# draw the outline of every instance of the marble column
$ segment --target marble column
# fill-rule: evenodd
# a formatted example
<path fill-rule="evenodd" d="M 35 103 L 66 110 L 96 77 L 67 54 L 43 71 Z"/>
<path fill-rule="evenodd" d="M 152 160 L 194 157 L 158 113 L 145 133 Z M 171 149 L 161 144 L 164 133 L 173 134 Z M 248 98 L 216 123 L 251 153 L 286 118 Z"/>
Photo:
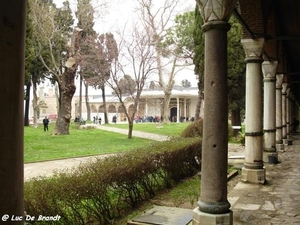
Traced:
<path fill-rule="evenodd" d="M 263 81 L 264 83 L 264 109 L 263 107 L 264 117 L 263 123 L 264 139 L 263 158 L 264 162 L 268 162 L 268 156 L 272 155 L 278 157 L 276 150 L 276 114 L 275 116 L 276 110 L 276 79 L 277 61 L 264 61 L 262 64 L 262 69 L 264 77 Z"/>
<path fill-rule="evenodd" d="M 283 144 L 287 145 L 287 132 L 286 127 L 287 129 L 286 122 L 286 95 L 287 87 L 287 83 L 283 83 L 282 86 L 282 132 Z"/>
<path fill-rule="evenodd" d="M 241 180 L 245 182 L 254 183 L 265 183 L 265 170 L 263 160 L 263 128 L 262 124 L 263 116 L 262 101 L 263 97 L 262 82 L 262 54 L 264 43 L 264 39 L 242 39 L 242 43 L 246 54 L 246 106 L 245 141 L 245 160 L 244 165 L 242 169 L 242 173 Z"/>
<path fill-rule="evenodd" d="M 209 225 L 224 224 L 233 224 L 232 213 L 227 197 L 227 183 L 228 151 L 228 109 L 227 92 L 228 88 L 227 83 L 227 33 L 230 28 L 228 20 L 236 4 L 236 0 L 220 0 L 217 5 L 214 0 L 197 0 L 202 17 L 204 22 L 203 29 L 205 36 L 204 95 L 205 104 L 204 111 L 202 149 L 201 180 L 201 194 L 198 206 L 194 211 L 193 225 L 197 225 L 204 224 Z"/>
<path fill-rule="evenodd" d="M 175 122 L 179 123 L 180 121 L 180 100 L 178 96 L 177 99 L 177 121 Z"/>
<path fill-rule="evenodd" d="M 184 114 L 185 120 L 186 122 L 187 114 L 187 100 L 188 99 L 184 98 Z"/>
<path fill-rule="evenodd" d="M 282 83 L 284 75 L 283 74 L 280 74 L 276 75 L 276 147 L 277 151 L 283 151 L 284 149 L 282 134 Z"/>
<path fill-rule="evenodd" d="M 1 35 L 0 48 L 0 62 L 1 74 L 0 91 L 1 95 L 0 102 L 1 107 L 0 114 L 0 125 L 2 129 L 0 131 L 1 153 L 0 162 L 0 215 L 2 219 L 4 215 L 10 216 L 6 222 L 0 219 L 0 224 L 13 224 L 19 225 L 24 224 L 24 221 L 11 221 L 12 216 L 19 217 L 24 215 L 24 202 L 23 198 L 24 180 L 23 143 L 24 131 L 24 112 L 23 108 L 24 100 L 24 77 L 25 39 L 26 1 L 12 0 L 10 1 L 1 1 L 0 14 L 2 21 L 0 24 Z"/>

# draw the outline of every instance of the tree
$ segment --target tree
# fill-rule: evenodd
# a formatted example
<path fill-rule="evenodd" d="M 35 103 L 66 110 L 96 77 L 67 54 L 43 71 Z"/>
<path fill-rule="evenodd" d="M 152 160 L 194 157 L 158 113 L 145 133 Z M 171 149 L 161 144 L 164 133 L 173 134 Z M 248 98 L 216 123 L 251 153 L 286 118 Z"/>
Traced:
<path fill-rule="evenodd" d="M 186 79 L 185 79 L 181 81 L 181 85 L 186 88 L 191 87 L 191 83 Z"/>
<path fill-rule="evenodd" d="M 76 89 L 74 81 L 79 61 L 79 48 L 82 35 L 82 29 L 76 27 L 73 30 L 72 26 L 74 22 L 68 0 L 64 2 L 62 8 L 57 9 L 52 2 L 41 2 L 36 0 L 32 0 L 34 19 L 35 35 L 39 45 L 39 58 L 48 72 L 50 78 L 53 82 L 57 82 L 59 91 L 58 108 L 58 116 L 53 134 L 69 134 L 69 126 L 71 119 L 71 102 Z M 48 62 L 47 59 L 51 59 Z"/>
<path fill-rule="evenodd" d="M 204 34 L 202 30 L 203 21 L 199 10 L 198 4 L 197 3 L 195 8 L 194 15 L 194 22 L 193 24 L 195 25 L 193 33 L 194 47 L 194 57 L 193 55 L 194 71 L 195 74 L 198 78 L 198 99 L 195 114 L 195 119 L 199 119 L 200 117 L 200 110 L 202 102 L 204 98 L 203 94 L 204 88 Z"/>
<path fill-rule="evenodd" d="M 119 87 L 121 92 L 125 95 L 129 95 L 135 92 L 136 88 L 136 84 L 135 82 L 130 75 L 125 75 L 119 80 L 118 85 Z"/>
<path fill-rule="evenodd" d="M 171 1 L 165 0 L 167 1 L 159 2 L 164 4 L 155 7 L 153 1 L 154 0 L 138 0 L 139 5 L 138 10 L 141 16 L 141 20 L 144 26 L 151 30 L 152 35 L 151 44 L 155 47 L 156 55 L 156 59 L 158 78 L 158 83 L 164 93 L 164 97 L 162 105 L 162 121 L 168 121 L 169 109 L 169 105 L 173 87 L 175 83 L 175 76 L 182 68 L 178 70 L 178 63 L 180 60 L 178 53 L 180 51 L 177 47 L 181 47 L 172 43 L 170 41 L 167 34 L 173 18 L 175 9 L 179 6 L 179 0 Z"/>
<path fill-rule="evenodd" d="M 96 33 L 93 28 L 94 24 L 94 9 L 92 5 L 90 0 L 77 0 L 77 10 L 75 14 L 78 20 L 77 26 L 80 27 L 84 28 L 82 38 L 82 43 L 84 43 L 86 38 L 86 37 L 90 37 L 94 38 L 96 37 Z M 81 64 L 80 72 L 78 73 L 80 77 L 80 87 L 79 94 L 80 92 L 79 103 L 79 116 L 81 119 L 82 115 L 82 87 L 84 70 L 84 69 Z M 85 85 L 85 94 L 87 113 L 87 120 L 90 120 L 90 106 L 88 100 L 88 91 L 89 81 L 88 83 L 86 79 L 84 83 Z M 81 54 L 83 58 L 84 57 L 82 52 Z M 89 53 L 84 53 L 87 54 Z"/>
<path fill-rule="evenodd" d="M 88 84 L 101 89 L 102 91 L 103 104 L 105 120 L 105 123 L 108 123 L 107 111 L 106 111 L 105 88 L 105 82 L 109 79 L 110 75 L 110 70 L 112 62 L 118 55 L 118 50 L 116 42 L 112 33 L 106 33 L 102 34 L 95 38 L 92 36 L 87 37 L 85 43 L 81 46 L 84 52 L 84 56 L 81 65 L 82 65 L 83 73 L 82 73 L 85 79 Z"/>
<path fill-rule="evenodd" d="M 229 21 L 231 28 L 228 33 L 228 85 L 229 89 L 228 94 L 229 109 L 231 121 L 232 126 L 241 126 L 241 118 L 244 112 L 245 106 L 245 82 L 246 84 L 245 78 L 246 66 L 244 60 L 245 55 L 244 50 L 240 41 L 242 37 L 242 30 L 241 26 L 235 17 L 232 15 Z"/>
<path fill-rule="evenodd" d="M 132 37 L 128 38 L 128 36 L 125 37 L 124 33 L 120 36 L 119 51 L 118 57 L 114 59 L 111 69 L 111 74 L 110 78 L 107 82 L 108 86 L 112 88 L 114 92 L 117 96 L 125 114 L 129 125 L 128 138 L 132 138 L 132 134 L 135 115 L 140 102 L 140 97 L 149 76 L 152 75 L 156 68 L 155 61 L 155 50 L 153 46 L 149 44 L 152 38 L 152 32 L 147 28 L 142 29 L 137 25 L 133 28 Z M 130 110 L 126 108 L 124 96 L 130 97 L 133 102 L 133 106 Z M 129 73 L 125 70 L 132 70 L 132 77 L 128 76 Z"/>
<path fill-rule="evenodd" d="M 28 1 L 27 20 L 26 38 L 25 65 L 25 74 L 26 94 L 25 125 L 28 123 L 29 106 L 30 94 L 29 96 L 31 86 L 32 84 L 32 89 L 33 97 L 32 101 L 33 109 L 33 122 L 35 129 L 37 126 L 40 109 L 40 107 L 44 104 L 43 100 L 38 98 L 37 91 L 37 86 L 44 80 L 48 73 L 48 72 L 42 63 L 39 59 L 40 54 L 44 55 L 44 60 L 48 62 L 50 59 L 47 53 L 40 50 L 39 49 L 38 41 L 34 31 L 35 17 L 34 11 L 30 10 L 35 6 L 33 1 Z"/>
<path fill-rule="evenodd" d="M 29 112 L 30 98 L 31 78 L 31 72 L 33 68 L 33 60 L 37 57 L 35 57 L 33 37 L 32 31 L 33 33 L 32 21 L 30 15 L 30 6 L 28 1 L 27 3 L 27 8 L 26 29 L 26 38 L 25 43 L 26 41 L 25 58 L 25 75 L 24 84 L 26 85 L 25 100 L 25 107 L 24 124 L 25 126 L 29 126 Z"/>
<path fill-rule="evenodd" d="M 175 38 L 173 38 L 180 47 L 181 51 L 185 57 L 193 57 L 194 71 L 198 78 L 198 84 L 199 96 L 195 114 L 196 119 L 199 118 L 201 103 L 204 97 L 202 93 L 204 89 L 203 83 L 204 77 L 203 78 L 204 70 L 204 35 L 202 29 L 203 21 L 197 4 L 194 12 L 186 12 L 175 17 L 176 24 L 173 33 L 175 34 Z M 231 113 L 232 125 L 241 126 L 241 112 L 244 108 L 245 88 L 245 79 L 244 72 L 245 74 L 244 52 L 240 41 L 242 33 L 241 26 L 236 19 L 232 16 L 229 21 L 231 28 L 228 34 L 228 89 L 229 87 L 228 96 L 229 108 Z M 190 40 L 191 32 L 193 35 L 193 44 Z"/>

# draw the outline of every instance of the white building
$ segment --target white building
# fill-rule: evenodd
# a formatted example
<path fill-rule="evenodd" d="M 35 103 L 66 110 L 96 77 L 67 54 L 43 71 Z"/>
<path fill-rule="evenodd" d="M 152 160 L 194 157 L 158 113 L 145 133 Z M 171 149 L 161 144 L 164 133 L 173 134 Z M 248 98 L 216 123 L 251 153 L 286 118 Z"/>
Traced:
<path fill-rule="evenodd" d="M 198 88 L 194 87 L 185 88 L 181 86 L 175 85 L 172 91 L 172 94 L 169 106 L 169 118 L 174 121 L 180 121 L 180 117 L 190 119 L 194 117 L 198 98 Z M 144 89 L 141 95 L 139 106 L 135 116 L 138 118 L 142 118 L 146 119 L 147 117 L 160 118 L 161 116 L 161 108 L 164 95 L 163 90 Z M 54 87 L 50 87 L 47 89 L 40 89 L 39 94 L 45 103 L 40 110 L 40 118 L 47 116 L 51 119 L 55 119 L 57 115 L 57 102 L 55 94 Z M 117 96 L 111 94 L 106 96 L 106 104 L 109 122 L 111 122 L 114 115 L 116 115 L 119 122 L 126 121 L 126 116 Z M 91 110 L 90 118 L 96 117 L 101 118 L 104 122 L 104 113 L 103 100 L 101 94 L 88 95 L 88 100 Z M 75 119 L 79 114 L 79 95 L 76 93 L 73 98 L 72 103 L 72 119 Z M 85 97 L 83 92 L 82 97 L 82 117 L 85 121 L 88 117 L 87 114 Z M 133 102 L 130 97 L 124 97 L 125 105 L 128 111 L 133 107 Z M 203 114 L 203 110 L 201 109 L 201 115 Z"/>

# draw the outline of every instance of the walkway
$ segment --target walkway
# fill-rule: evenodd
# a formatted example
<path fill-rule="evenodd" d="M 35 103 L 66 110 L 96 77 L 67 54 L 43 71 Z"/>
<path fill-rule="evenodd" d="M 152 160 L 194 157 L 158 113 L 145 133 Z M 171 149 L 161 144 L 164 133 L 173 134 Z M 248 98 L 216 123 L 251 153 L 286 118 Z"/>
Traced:
<path fill-rule="evenodd" d="M 169 137 L 165 135 L 161 135 L 157 134 L 149 133 L 133 130 L 132 135 L 135 137 L 143 138 L 148 139 L 159 141 L 165 141 L 170 139 Z M 105 126 L 99 125 L 98 124 L 97 128 L 103 130 L 120 133 L 123 134 L 128 135 L 128 131 L 127 129 L 123 129 L 112 127 Z"/>
<path fill-rule="evenodd" d="M 279 152 L 279 164 L 265 164 L 266 170 L 266 175 L 267 183 L 264 185 L 254 184 L 250 184 L 239 182 L 229 194 L 228 200 L 231 202 L 234 218 L 233 225 L 300 225 L 300 168 L 299 164 L 300 160 L 300 134 L 294 137 L 293 145 L 287 146 L 285 152 Z"/>

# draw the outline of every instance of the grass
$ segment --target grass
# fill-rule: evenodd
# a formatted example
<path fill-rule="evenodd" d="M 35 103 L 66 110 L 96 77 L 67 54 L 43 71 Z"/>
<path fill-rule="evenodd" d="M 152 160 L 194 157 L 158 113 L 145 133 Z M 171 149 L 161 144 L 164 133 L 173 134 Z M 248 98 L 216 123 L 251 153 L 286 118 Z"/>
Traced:
<path fill-rule="evenodd" d="M 183 123 L 168 123 L 164 124 L 156 123 L 134 123 L 133 130 L 146 132 L 158 134 L 165 135 L 173 137 L 175 136 L 179 136 L 181 133 L 191 122 L 187 122 Z M 103 126 L 107 126 L 114 127 L 124 129 L 128 129 L 128 124 L 107 124 Z"/>
<path fill-rule="evenodd" d="M 184 180 L 171 189 L 167 189 L 156 196 L 152 199 L 146 202 L 137 209 L 130 214 L 119 220 L 116 224 L 122 225 L 126 225 L 128 220 L 132 219 L 153 207 L 153 205 L 162 205 L 166 206 L 183 208 L 194 209 L 196 206 L 200 193 L 200 178 L 198 174 L 192 177 Z"/>
<path fill-rule="evenodd" d="M 94 129 L 83 130 L 74 128 L 76 126 L 70 126 L 70 135 L 62 135 L 52 136 L 50 132 L 54 129 L 54 125 L 49 125 L 49 132 L 44 132 L 42 125 L 37 128 L 29 127 L 24 128 L 24 163 L 67 158 L 86 156 L 105 154 L 115 153 L 127 151 L 137 147 L 141 147 L 153 142 L 153 141 L 145 139 L 137 138 L 128 139 L 126 135 Z"/>

